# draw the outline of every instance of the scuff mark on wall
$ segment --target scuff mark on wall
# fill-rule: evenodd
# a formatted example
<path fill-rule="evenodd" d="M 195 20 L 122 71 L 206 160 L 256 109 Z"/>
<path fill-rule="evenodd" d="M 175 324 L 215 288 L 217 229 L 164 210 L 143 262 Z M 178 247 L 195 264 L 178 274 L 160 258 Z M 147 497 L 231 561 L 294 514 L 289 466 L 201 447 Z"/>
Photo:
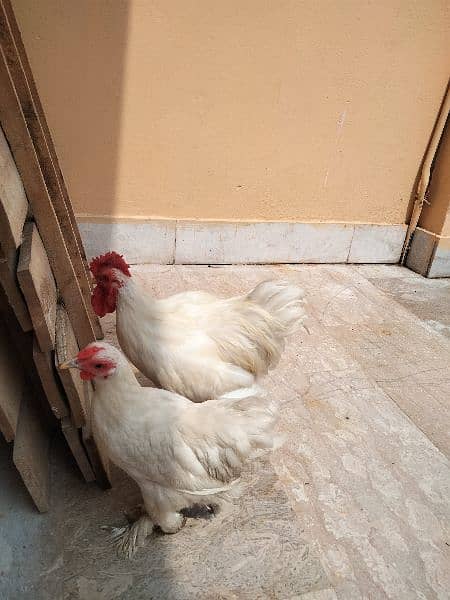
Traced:
<path fill-rule="evenodd" d="M 326 171 L 324 180 L 323 184 L 323 188 L 327 187 L 330 170 L 334 163 L 337 155 L 339 151 L 339 147 L 341 139 L 343 134 L 343 130 L 345 123 L 347 115 L 347 106 L 340 116 L 337 122 L 337 129 L 335 141 L 331 160 L 329 161 L 329 165 Z M 347 105 L 349 102 L 347 100 Z"/>

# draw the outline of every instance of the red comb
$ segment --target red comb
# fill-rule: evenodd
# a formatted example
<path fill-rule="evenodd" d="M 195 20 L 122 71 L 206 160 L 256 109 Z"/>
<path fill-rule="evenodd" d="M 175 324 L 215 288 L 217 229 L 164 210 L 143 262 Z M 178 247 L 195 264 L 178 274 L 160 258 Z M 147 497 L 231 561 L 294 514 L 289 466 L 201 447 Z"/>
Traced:
<path fill-rule="evenodd" d="M 102 349 L 102 348 L 99 347 L 94 345 L 93 346 L 89 345 L 80 351 L 77 355 L 77 359 L 84 361 L 89 359 Z"/>
<path fill-rule="evenodd" d="M 92 274 L 96 279 L 100 274 L 100 270 L 106 267 L 115 268 L 119 270 L 127 276 L 130 277 L 129 265 L 125 262 L 124 257 L 113 251 L 112 251 L 97 257 L 92 260 L 90 264 L 90 269 Z"/>

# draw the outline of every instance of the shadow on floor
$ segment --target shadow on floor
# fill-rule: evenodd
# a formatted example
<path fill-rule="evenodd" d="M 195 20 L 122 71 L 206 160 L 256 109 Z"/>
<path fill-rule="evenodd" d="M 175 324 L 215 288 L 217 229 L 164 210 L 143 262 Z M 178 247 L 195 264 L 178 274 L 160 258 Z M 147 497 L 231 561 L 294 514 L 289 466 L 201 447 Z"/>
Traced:
<path fill-rule="evenodd" d="M 11 462 L 7 444 L 1 446 L 1 480 L 6 482 L 1 493 L 0 548 L 1 598 L 11 600 L 55 600 L 60 598 L 70 600 L 156 599 L 175 600 L 237 598 L 241 599 L 274 598 L 284 599 L 329 586 L 317 556 L 303 539 L 298 525 L 270 462 L 264 461 L 253 465 L 245 476 L 249 488 L 236 505 L 213 518 L 205 519 L 201 511 L 176 535 L 153 534 L 131 562 L 118 558 L 111 543 L 108 527 L 124 525 L 126 521 L 124 513 L 141 501 L 138 489 L 126 476 L 118 472 L 114 478 L 114 489 L 104 492 L 94 484 L 86 485 L 78 475 L 62 439 L 54 439 L 52 454 L 52 511 L 46 515 L 37 514 Z"/>

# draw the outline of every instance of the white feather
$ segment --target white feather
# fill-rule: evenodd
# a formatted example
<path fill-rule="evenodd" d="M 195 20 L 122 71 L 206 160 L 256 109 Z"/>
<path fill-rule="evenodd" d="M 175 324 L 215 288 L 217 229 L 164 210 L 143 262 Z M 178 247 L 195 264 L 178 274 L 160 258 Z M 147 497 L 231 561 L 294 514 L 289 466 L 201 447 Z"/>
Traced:
<path fill-rule="evenodd" d="M 176 392 L 196 402 L 200 402 L 217 397 L 239 388 L 251 387 L 258 379 L 277 364 L 284 348 L 285 340 L 305 318 L 303 291 L 295 285 L 282 281 L 268 281 L 260 284 L 249 294 L 222 300 L 204 292 L 186 292 L 161 300 L 154 299 L 145 294 L 133 278 L 123 277 L 123 285 L 119 290 L 117 309 L 117 333 L 119 342 L 125 354 L 133 364 L 159 387 Z"/>
<path fill-rule="evenodd" d="M 117 365 L 113 373 L 106 378 L 97 378 L 92 407 L 94 434 L 109 459 L 132 477 L 140 486 L 147 511 L 153 521 L 169 532 L 179 527 L 180 510 L 197 502 L 196 497 L 201 496 L 204 503 L 228 500 L 231 492 L 239 488 L 239 480 L 244 463 L 261 452 L 272 449 L 275 411 L 271 402 L 256 386 L 248 390 L 238 390 L 224 398 L 197 404 L 175 393 L 155 388 L 144 388 L 139 385 L 130 365 L 119 351 L 106 343 L 96 342 L 102 349 L 99 356 L 108 358 Z"/>

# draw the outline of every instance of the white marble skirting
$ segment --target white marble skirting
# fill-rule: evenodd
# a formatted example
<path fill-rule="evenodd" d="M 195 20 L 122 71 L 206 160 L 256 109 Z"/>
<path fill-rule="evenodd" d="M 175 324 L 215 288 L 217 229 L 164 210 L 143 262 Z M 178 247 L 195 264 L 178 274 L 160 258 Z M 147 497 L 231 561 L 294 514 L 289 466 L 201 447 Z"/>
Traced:
<path fill-rule="evenodd" d="M 89 258 L 110 250 L 121 252 L 130 264 L 144 263 L 167 264 L 216 264 L 327 263 L 398 263 L 406 233 L 406 226 L 401 224 L 384 225 L 344 223 L 240 222 L 223 222 L 168 220 L 147 221 L 91 222 L 84 221 L 79 223 L 81 235 Z"/>

